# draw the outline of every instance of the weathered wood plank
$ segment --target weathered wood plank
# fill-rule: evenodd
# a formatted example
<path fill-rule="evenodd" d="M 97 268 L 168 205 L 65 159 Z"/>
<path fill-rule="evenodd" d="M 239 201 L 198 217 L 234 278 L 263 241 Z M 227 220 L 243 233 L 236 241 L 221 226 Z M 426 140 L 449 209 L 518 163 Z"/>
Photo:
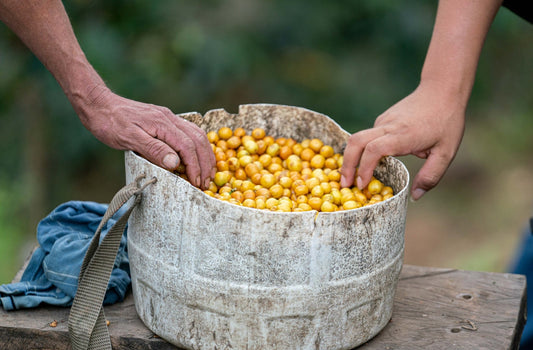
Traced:
<path fill-rule="evenodd" d="M 445 269 L 434 269 L 412 266 L 404 266 L 396 294 L 392 320 L 378 336 L 360 348 L 366 350 L 385 349 L 517 349 L 520 338 L 525 322 L 526 282 L 524 276 L 510 274 L 464 271 Z"/>
<path fill-rule="evenodd" d="M 385 329 L 372 340 L 358 348 L 362 350 L 405 349 L 517 349 L 520 337 L 525 321 L 525 277 L 520 275 L 440 269 L 405 265 L 402 271 L 396 294 L 392 319 Z M 45 306 L 32 310 L 6 312 L 0 310 L 0 348 L 8 350 L 15 349 L 70 349 L 67 326 L 69 309 Z M 106 317 L 110 322 L 109 328 L 114 349 L 178 349 L 155 335 L 142 324 L 135 311 L 131 292 L 125 301 L 105 308 Z M 54 320 L 58 322 L 56 327 L 49 326 Z"/>

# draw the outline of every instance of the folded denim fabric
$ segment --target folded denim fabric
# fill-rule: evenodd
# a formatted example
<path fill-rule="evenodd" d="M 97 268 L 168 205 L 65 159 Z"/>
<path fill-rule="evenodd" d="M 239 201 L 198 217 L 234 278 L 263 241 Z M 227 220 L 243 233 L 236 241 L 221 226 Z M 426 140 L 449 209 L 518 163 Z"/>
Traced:
<path fill-rule="evenodd" d="M 76 293 L 78 284 L 78 278 L 85 254 L 97 228 L 107 208 L 107 204 L 101 204 L 93 202 L 71 201 L 59 206 L 40 222 L 37 228 L 37 238 L 39 246 L 34 252 L 19 282 L 0 286 L 0 300 L 5 310 L 11 310 L 35 307 L 43 303 L 60 306 L 70 306 Z M 126 230 L 123 234 L 103 304 L 108 305 L 123 300 L 131 282 L 128 256 L 127 251 L 127 239 Z M 124 211 L 121 210 L 111 218 L 102 230 L 100 241 Z"/>

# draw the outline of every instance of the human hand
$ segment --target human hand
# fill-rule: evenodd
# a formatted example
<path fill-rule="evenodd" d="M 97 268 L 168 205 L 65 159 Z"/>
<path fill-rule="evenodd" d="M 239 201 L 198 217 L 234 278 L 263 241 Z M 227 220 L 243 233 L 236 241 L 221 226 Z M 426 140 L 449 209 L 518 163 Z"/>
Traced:
<path fill-rule="evenodd" d="M 373 128 L 360 131 L 350 136 L 344 154 L 344 160 L 342 168 L 341 186 L 345 187 L 352 186 L 356 174 L 355 184 L 361 189 L 368 184 L 380 159 L 385 155 L 398 156 L 411 154 L 426 160 L 413 181 L 411 192 L 412 199 L 416 200 L 423 196 L 425 192 L 436 186 L 452 161 L 459 147 L 464 131 L 465 105 L 456 94 L 445 91 L 437 81 L 421 83 L 415 91 L 380 115 L 376 120 Z"/>
<path fill-rule="evenodd" d="M 215 173 L 215 158 L 205 132 L 193 123 L 175 115 L 167 108 L 131 100 L 115 94 L 106 87 L 101 85 L 96 85 L 85 98 L 77 98 L 73 105 L 85 127 L 98 139 L 112 148 L 123 150 L 133 150 L 155 164 L 171 171 L 177 168 L 182 161 L 186 167 L 186 174 L 192 184 L 206 190 Z"/>

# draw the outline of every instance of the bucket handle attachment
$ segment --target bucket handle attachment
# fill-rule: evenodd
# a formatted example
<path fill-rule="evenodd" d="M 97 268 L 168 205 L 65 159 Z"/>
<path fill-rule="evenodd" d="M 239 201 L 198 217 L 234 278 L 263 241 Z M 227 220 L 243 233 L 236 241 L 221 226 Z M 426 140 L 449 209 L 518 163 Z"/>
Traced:
<path fill-rule="evenodd" d="M 103 302 L 109 280 L 120 244 L 121 238 L 132 210 L 140 203 L 143 190 L 148 186 L 157 182 L 156 176 L 141 185 L 141 181 L 147 176 L 141 173 L 135 180 L 118 191 L 111 201 L 97 229 L 84 258 L 78 280 L 78 288 L 70 312 L 68 323 L 68 329 L 73 350 L 84 350 L 88 349 L 101 350 L 112 350 L 111 342 L 104 315 Z M 109 230 L 99 245 L 101 231 L 111 217 L 133 197 L 133 201 L 125 212 Z"/>

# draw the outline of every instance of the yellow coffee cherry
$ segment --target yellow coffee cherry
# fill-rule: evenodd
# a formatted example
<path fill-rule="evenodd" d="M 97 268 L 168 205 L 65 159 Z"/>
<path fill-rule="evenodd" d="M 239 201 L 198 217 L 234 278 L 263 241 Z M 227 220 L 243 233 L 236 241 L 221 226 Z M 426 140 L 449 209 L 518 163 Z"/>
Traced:
<path fill-rule="evenodd" d="M 252 199 L 245 199 L 242 203 L 243 206 L 251 208 L 256 208 L 257 206 L 256 207 L 256 202 Z"/>
<path fill-rule="evenodd" d="M 315 152 L 320 152 L 321 149 L 324 144 L 323 143 L 320 139 L 315 138 L 311 140 L 310 139 L 309 147 Z"/>
<path fill-rule="evenodd" d="M 302 161 L 300 157 L 296 155 L 293 154 L 293 155 L 288 156 L 286 164 L 287 164 L 287 168 L 291 171 L 295 171 L 300 172 L 302 169 Z"/>
<path fill-rule="evenodd" d="M 281 198 L 283 195 L 284 188 L 282 186 L 278 184 L 273 184 L 269 189 L 272 196 L 272 197 L 277 198 Z"/>
<path fill-rule="evenodd" d="M 300 203 L 298 206 L 298 208 L 302 209 L 304 211 L 308 211 L 312 210 L 312 208 L 309 204 L 305 203 Z"/>
<path fill-rule="evenodd" d="M 267 168 L 272 162 L 272 157 L 268 154 L 262 154 L 259 158 L 259 162 L 262 164 L 263 168 Z"/>
<path fill-rule="evenodd" d="M 244 168 L 247 165 L 253 162 L 252 156 L 246 155 L 239 158 L 239 162 L 240 166 Z"/>
<path fill-rule="evenodd" d="M 233 135 L 238 137 L 241 138 L 246 135 L 246 130 L 241 127 L 239 127 L 234 130 Z"/>
<path fill-rule="evenodd" d="M 241 138 L 234 135 L 229 138 L 226 143 L 229 149 L 237 149 L 241 144 Z"/>
<path fill-rule="evenodd" d="M 307 203 L 312 209 L 316 210 L 320 210 L 322 205 L 322 199 L 318 197 L 310 197 Z"/>
<path fill-rule="evenodd" d="M 325 162 L 324 167 L 327 169 L 329 169 L 333 170 L 338 168 L 338 165 L 336 160 L 332 158 L 328 158 L 324 160 L 326 161 Z"/>
<path fill-rule="evenodd" d="M 311 189 L 311 194 L 313 197 L 317 197 L 319 198 L 323 196 L 325 194 L 323 188 L 319 185 L 315 186 Z"/>
<path fill-rule="evenodd" d="M 208 140 L 211 144 L 215 144 L 219 141 L 219 137 L 216 131 L 211 131 L 207 133 L 207 136 Z"/>
<path fill-rule="evenodd" d="M 334 153 L 335 153 L 333 147 L 332 147 L 329 145 L 326 145 L 322 146 L 319 152 L 323 157 L 327 159 L 328 158 L 333 157 Z"/>
<path fill-rule="evenodd" d="M 292 185 L 293 181 L 290 177 L 284 176 L 278 180 L 278 183 L 285 188 L 290 189 Z"/>
<path fill-rule="evenodd" d="M 272 157 L 276 157 L 279 154 L 281 147 L 279 144 L 275 143 L 270 145 L 269 145 L 266 150 L 266 153 Z"/>
<path fill-rule="evenodd" d="M 222 187 L 225 184 L 230 180 L 230 176 L 229 172 L 224 171 L 222 172 L 217 172 L 215 173 L 214 182 L 218 187 Z"/>
<path fill-rule="evenodd" d="M 361 204 L 358 202 L 354 200 L 349 200 L 351 201 L 345 201 L 347 202 L 343 203 L 343 209 L 347 210 L 354 209 L 361 207 Z"/>
<path fill-rule="evenodd" d="M 245 150 L 251 155 L 256 154 L 258 150 L 258 146 L 256 142 L 252 140 L 249 140 L 243 143 L 243 145 Z"/>
<path fill-rule="evenodd" d="M 383 185 L 380 180 L 374 179 L 372 180 L 371 180 L 367 187 L 369 192 L 373 195 L 378 194 L 382 191 L 383 187 Z"/>
<path fill-rule="evenodd" d="M 307 187 L 312 189 L 313 188 L 320 185 L 320 183 L 319 179 L 313 177 L 305 181 L 305 183 Z"/>
<path fill-rule="evenodd" d="M 274 175 L 270 174 L 264 174 L 261 178 L 260 180 L 260 184 L 264 187 L 266 188 L 270 188 L 275 183 L 275 179 Z"/>
<path fill-rule="evenodd" d="M 300 154 L 300 158 L 304 161 L 311 161 L 311 159 L 315 156 L 315 152 L 311 149 L 309 148 L 304 148 L 301 152 Z"/>
<path fill-rule="evenodd" d="M 394 194 L 393 193 L 393 189 L 389 186 L 384 186 L 382 189 L 380 194 L 383 196 L 391 194 L 390 195 Z"/>
<path fill-rule="evenodd" d="M 255 139 L 260 140 L 258 139 L 263 139 L 266 135 L 266 133 L 264 129 L 260 128 L 255 128 L 252 132 L 251 134 Z"/>
<path fill-rule="evenodd" d="M 324 201 L 321 205 L 320 210 L 323 212 L 331 212 L 335 211 L 336 207 L 335 206 L 332 202 L 328 201 Z"/>
<path fill-rule="evenodd" d="M 264 198 L 260 198 L 256 197 L 255 202 L 257 210 L 258 209 L 265 209 L 266 207 L 266 200 Z"/>
<path fill-rule="evenodd" d="M 221 140 L 228 140 L 233 134 L 233 132 L 230 128 L 226 127 L 223 127 L 218 130 L 218 135 Z"/>
<path fill-rule="evenodd" d="M 297 196 L 297 198 L 296 202 L 299 204 L 303 203 L 307 203 L 308 201 L 308 197 L 305 195 L 301 195 Z"/>
<path fill-rule="evenodd" d="M 332 188 L 331 184 L 328 182 L 323 182 L 321 183 L 320 184 L 320 185 L 322 188 L 324 192 L 324 194 L 327 194 L 331 192 Z"/>
<path fill-rule="evenodd" d="M 331 181 L 338 182 L 340 181 L 341 175 L 339 171 L 337 170 L 333 170 L 327 175 L 330 182 Z"/>
<path fill-rule="evenodd" d="M 308 187 L 304 184 L 302 185 L 300 185 L 294 188 L 295 195 L 298 196 L 302 195 L 306 195 L 309 191 Z"/>
<path fill-rule="evenodd" d="M 208 190 L 212 192 L 212 193 L 216 193 L 218 190 L 218 188 L 216 184 L 212 181 L 210 181 L 209 185 Z"/>
<path fill-rule="evenodd" d="M 265 205 L 267 209 L 271 209 L 277 207 L 278 203 L 279 205 L 279 200 L 275 198 L 268 198 L 266 201 Z"/>

